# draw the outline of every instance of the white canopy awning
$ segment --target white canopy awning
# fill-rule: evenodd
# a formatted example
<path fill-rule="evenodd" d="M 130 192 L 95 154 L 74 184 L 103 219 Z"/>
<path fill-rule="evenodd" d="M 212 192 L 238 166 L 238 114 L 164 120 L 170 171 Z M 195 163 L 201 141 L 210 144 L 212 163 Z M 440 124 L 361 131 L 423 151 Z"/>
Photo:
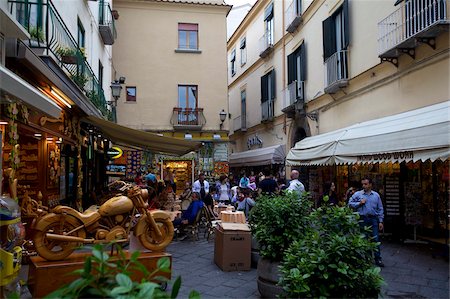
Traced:
<path fill-rule="evenodd" d="M 286 159 L 286 165 L 322 165 L 349 164 L 358 162 L 365 163 L 424 161 L 429 159 L 433 161 L 438 159 L 445 160 L 450 157 L 450 136 L 449 131 L 450 109 L 450 101 L 441 103 L 410 111 L 357 124 L 335 131 L 306 138 L 298 142 L 289 152 Z"/>
<path fill-rule="evenodd" d="M 285 145 L 277 145 L 253 150 L 251 150 L 242 152 L 234 153 L 229 156 L 229 163 L 230 167 L 251 166 L 255 166 L 275 164 L 284 164 L 286 154 L 285 153 Z"/>

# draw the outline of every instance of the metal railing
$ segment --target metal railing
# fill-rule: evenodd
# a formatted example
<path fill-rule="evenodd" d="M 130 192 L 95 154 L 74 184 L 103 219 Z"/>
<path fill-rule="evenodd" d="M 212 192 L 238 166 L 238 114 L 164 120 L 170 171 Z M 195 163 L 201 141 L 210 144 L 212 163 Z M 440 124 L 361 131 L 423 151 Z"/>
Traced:
<path fill-rule="evenodd" d="M 52 2 L 48 0 L 41 2 L 34 2 L 23 0 L 8 0 L 10 7 L 10 12 L 16 19 L 29 33 L 31 38 L 28 41 L 28 45 L 32 48 L 39 49 L 43 54 L 47 54 L 55 59 L 63 71 L 70 77 L 89 99 L 102 113 L 105 117 L 110 117 L 111 113 L 108 109 L 103 89 L 87 61 L 84 53 L 84 49 L 79 46 L 62 19 Z"/>
<path fill-rule="evenodd" d="M 297 81 L 295 80 L 287 86 L 287 87 L 284 91 L 284 96 L 283 109 L 295 104 L 298 101 L 303 101 L 304 99 L 304 81 Z"/>
<path fill-rule="evenodd" d="M 174 107 L 172 116 L 171 120 L 171 124 L 174 126 L 203 126 L 206 122 L 206 120 L 203 113 L 203 108 L 186 108 Z"/>
<path fill-rule="evenodd" d="M 274 100 L 271 99 L 261 103 L 261 108 L 262 116 L 261 121 L 265 121 L 272 120 L 274 117 Z"/>
<path fill-rule="evenodd" d="M 399 45 L 406 40 L 425 30 L 431 26 L 443 21 L 448 23 L 447 11 L 449 0 L 407 0 L 403 6 L 401 6 L 388 16 L 378 23 L 379 38 L 378 39 L 378 52 L 380 55 L 391 49 L 392 49 Z"/>
<path fill-rule="evenodd" d="M 325 88 L 339 81 L 344 80 L 348 80 L 348 50 L 340 50 L 335 53 L 331 56 L 325 61 Z"/>
<path fill-rule="evenodd" d="M 292 0 L 292 2 L 286 10 L 285 12 L 286 24 L 286 29 L 287 31 L 292 32 L 296 29 L 300 22 L 301 14 L 301 12 L 298 12 L 297 4 L 297 0 Z"/>
<path fill-rule="evenodd" d="M 244 114 L 233 119 L 233 131 L 237 131 L 240 130 L 244 131 L 247 129 L 246 122 L 246 117 Z"/>
<path fill-rule="evenodd" d="M 115 25 L 115 19 L 114 19 L 111 7 L 109 3 L 103 3 L 103 6 L 100 2 L 99 7 L 99 22 L 100 32 L 103 40 L 105 44 L 110 45 L 112 45 L 117 37 L 117 33 Z"/>
<path fill-rule="evenodd" d="M 272 30 L 266 30 L 262 37 L 259 40 L 260 57 L 261 56 L 265 56 L 266 52 L 273 47 L 274 43 L 274 36 L 273 32 L 270 31 Z"/>

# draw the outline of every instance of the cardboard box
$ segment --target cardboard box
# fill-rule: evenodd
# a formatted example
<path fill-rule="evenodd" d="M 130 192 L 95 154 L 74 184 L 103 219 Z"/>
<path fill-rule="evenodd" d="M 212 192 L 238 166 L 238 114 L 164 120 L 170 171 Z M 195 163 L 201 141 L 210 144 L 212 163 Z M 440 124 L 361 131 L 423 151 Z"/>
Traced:
<path fill-rule="evenodd" d="M 247 224 L 227 223 L 229 224 L 222 223 L 227 229 L 221 226 L 216 226 L 215 240 L 214 260 L 218 267 L 225 271 L 249 271 L 251 268 L 251 234 Z"/>

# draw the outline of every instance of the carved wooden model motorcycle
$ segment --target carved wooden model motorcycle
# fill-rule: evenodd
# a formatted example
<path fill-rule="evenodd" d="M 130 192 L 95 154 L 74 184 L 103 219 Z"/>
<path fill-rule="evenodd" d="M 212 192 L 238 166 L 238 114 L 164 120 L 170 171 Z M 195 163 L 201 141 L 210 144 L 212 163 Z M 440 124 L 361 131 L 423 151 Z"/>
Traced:
<path fill-rule="evenodd" d="M 148 205 L 143 198 L 145 190 L 120 182 L 123 186 L 121 190 L 126 191 L 128 196 L 120 195 L 111 198 L 97 209 L 89 209 L 83 213 L 67 206 L 57 206 L 51 212 L 37 219 L 32 227 L 37 231 L 33 240 L 39 255 L 48 260 L 62 260 L 69 256 L 76 248 L 82 244 L 117 242 L 128 242 L 130 231 L 134 229 L 134 233 L 145 248 L 154 251 L 161 251 L 170 244 L 173 237 L 174 229 L 169 214 L 160 210 L 148 211 Z"/>

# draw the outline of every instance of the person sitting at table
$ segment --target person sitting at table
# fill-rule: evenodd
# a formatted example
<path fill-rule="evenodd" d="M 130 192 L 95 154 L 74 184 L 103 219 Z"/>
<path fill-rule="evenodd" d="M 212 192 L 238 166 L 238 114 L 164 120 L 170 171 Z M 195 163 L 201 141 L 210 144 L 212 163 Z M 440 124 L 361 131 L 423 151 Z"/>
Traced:
<path fill-rule="evenodd" d="M 181 228 L 186 225 L 194 223 L 195 220 L 198 213 L 203 208 L 204 204 L 204 203 L 200 198 L 200 194 L 197 192 L 193 192 L 192 195 L 192 201 L 189 206 L 186 210 L 182 212 L 181 217 L 178 217 L 173 220 L 173 225 L 177 228 Z"/>
<path fill-rule="evenodd" d="M 238 197 L 238 202 L 237 211 L 243 211 L 245 215 L 246 219 L 248 219 L 249 213 L 251 209 L 256 205 L 255 201 L 251 198 L 250 193 L 251 193 L 249 189 L 247 188 L 243 188 L 245 189 L 241 189 L 241 193 L 240 191 Z"/>
<path fill-rule="evenodd" d="M 214 212 L 214 201 L 213 199 L 217 191 L 215 186 L 210 186 L 210 189 L 208 195 L 207 193 L 203 201 L 208 211 L 210 216 L 214 218 L 216 218 L 219 216 L 215 213 Z"/>

